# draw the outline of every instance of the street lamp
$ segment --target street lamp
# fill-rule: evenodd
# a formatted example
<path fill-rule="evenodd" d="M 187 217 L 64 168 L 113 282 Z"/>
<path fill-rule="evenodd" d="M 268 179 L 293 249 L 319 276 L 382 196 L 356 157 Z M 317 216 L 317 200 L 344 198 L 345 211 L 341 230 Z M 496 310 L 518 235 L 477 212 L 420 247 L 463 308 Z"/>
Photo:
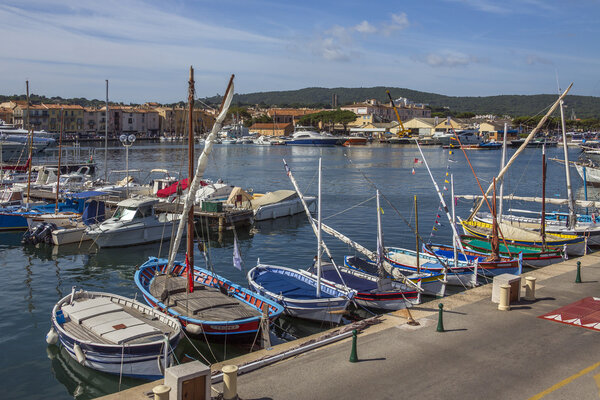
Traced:
<path fill-rule="evenodd" d="M 127 135 L 124 134 L 119 137 L 119 139 L 123 145 L 126 149 L 126 196 L 129 197 L 129 178 L 128 171 L 129 173 L 128 153 L 129 147 L 135 142 L 136 138 L 137 137 L 133 134 Z"/>

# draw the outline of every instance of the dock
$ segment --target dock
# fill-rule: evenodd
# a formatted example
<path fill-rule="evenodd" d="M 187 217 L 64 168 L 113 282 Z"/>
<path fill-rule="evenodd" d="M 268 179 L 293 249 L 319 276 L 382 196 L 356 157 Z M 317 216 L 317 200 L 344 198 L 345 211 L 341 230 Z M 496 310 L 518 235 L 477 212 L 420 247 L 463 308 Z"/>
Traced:
<path fill-rule="evenodd" d="M 379 323 L 365 327 L 357 336 L 357 362 L 349 362 L 351 351 L 351 339 L 345 339 L 237 376 L 238 398 L 305 399 L 394 398 L 535 399 L 597 399 L 600 387 L 600 358 L 597 351 L 600 327 L 578 325 L 576 321 L 562 323 L 549 317 L 552 312 L 585 298 L 597 298 L 600 279 L 600 255 L 592 254 L 524 273 L 522 277 L 536 277 L 535 300 L 511 303 L 511 311 L 500 311 L 497 304 L 491 302 L 492 285 L 488 284 L 414 307 L 409 311 L 419 326 L 407 325 L 408 312 L 403 310 L 383 315 Z M 223 390 L 217 378 L 224 365 L 238 365 L 242 372 L 245 365 L 289 350 L 307 342 L 313 342 L 325 333 L 282 344 L 212 365 L 214 397 Z M 163 381 L 156 381 L 107 396 L 103 400 L 130 399 L 147 399 L 146 394 Z M 438 303 L 443 303 L 443 332 L 438 331 Z M 577 262 L 581 262 L 581 283 L 576 283 Z"/>
<path fill-rule="evenodd" d="M 195 220 L 199 223 L 208 223 L 209 227 L 220 232 L 231 230 L 235 227 L 247 226 L 253 223 L 254 212 L 251 210 L 232 208 L 228 208 L 221 212 L 212 212 L 202 211 L 199 206 L 194 206 L 194 212 Z M 172 203 L 160 202 L 155 205 L 155 213 L 166 213 L 181 214 L 183 207 L 183 203 Z M 46 190 L 32 189 L 30 192 L 30 198 L 34 201 L 45 201 L 54 202 L 56 198 L 56 193 Z M 108 195 L 102 197 L 108 210 L 114 210 L 118 202 L 124 200 Z"/>

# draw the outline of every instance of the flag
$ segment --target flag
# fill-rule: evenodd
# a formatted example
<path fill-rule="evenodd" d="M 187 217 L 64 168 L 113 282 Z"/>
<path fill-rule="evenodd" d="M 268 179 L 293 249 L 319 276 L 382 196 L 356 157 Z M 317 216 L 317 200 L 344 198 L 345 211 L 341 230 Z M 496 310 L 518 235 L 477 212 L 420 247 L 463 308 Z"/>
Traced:
<path fill-rule="evenodd" d="M 415 175 L 415 170 L 413 167 L 412 171 L 412 175 Z"/>
<path fill-rule="evenodd" d="M 449 155 L 452 155 L 453 153 L 451 149 L 449 152 Z"/>
<path fill-rule="evenodd" d="M 384 214 L 384 211 L 382 207 L 379 208 L 379 209 L 382 215 Z"/>
<path fill-rule="evenodd" d="M 421 161 L 417 158 L 414 158 L 414 163 L 417 164 Z"/>
<path fill-rule="evenodd" d="M 289 177 L 291 173 L 291 172 L 286 162 L 284 165 L 286 172 L 287 176 Z"/>
<path fill-rule="evenodd" d="M 186 251 L 186 256 L 185 260 L 186 266 L 188 285 L 189 291 L 191 294 L 194 290 L 193 271 L 193 270 L 189 263 L 189 259 Z"/>
<path fill-rule="evenodd" d="M 242 261 L 239 250 L 236 237 L 234 237 L 234 241 L 233 258 L 233 266 L 237 269 L 241 271 L 242 267 L 241 263 Z"/>

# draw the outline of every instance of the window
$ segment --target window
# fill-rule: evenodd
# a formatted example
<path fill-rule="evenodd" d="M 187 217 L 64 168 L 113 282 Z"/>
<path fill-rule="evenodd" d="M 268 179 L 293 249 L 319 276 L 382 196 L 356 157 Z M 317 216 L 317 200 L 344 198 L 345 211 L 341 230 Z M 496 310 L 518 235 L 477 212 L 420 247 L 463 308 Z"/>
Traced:
<path fill-rule="evenodd" d="M 134 120 L 131 118 L 129 118 L 128 121 L 129 125 L 130 124 L 134 123 L 132 121 Z"/>

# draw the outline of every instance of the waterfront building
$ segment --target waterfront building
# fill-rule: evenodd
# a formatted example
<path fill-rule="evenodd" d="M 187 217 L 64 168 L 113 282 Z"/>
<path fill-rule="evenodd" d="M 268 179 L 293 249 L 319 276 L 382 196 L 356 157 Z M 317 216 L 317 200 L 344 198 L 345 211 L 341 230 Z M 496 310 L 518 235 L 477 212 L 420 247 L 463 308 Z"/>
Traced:
<path fill-rule="evenodd" d="M 251 133 L 257 133 L 261 135 L 270 136 L 288 136 L 292 134 L 294 130 L 293 126 L 291 122 L 287 123 L 254 123 L 249 129 Z"/>
<path fill-rule="evenodd" d="M 13 109 L 9 107 L 4 107 L 0 106 L 0 120 L 4 121 L 7 124 L 12 124 L 13 122 Z"/>
<path fill-rule="evenodd" d="M 157 107 L 153 110 L 157 112 L 159 120 L 159 130 L 162 136 L 183 136 L 187 131 L 188 118 L 189 110 L 185 108 L 165 107 Z M 199 136 L 203 133 L 211 129 L 216 118 L 205 110 L 199 109 L 194 109 L 193 116 L 194 136 Z"/>
<path fill-rule="evenodd" d="M 83 131 L 84 127 L 84 108 L 79 105 L 55 104 L 42 104 L 40 107 L 44 110 L 47 118 L 47 130 L 51 132 L 59 132 L 61 125 L 61 111 L 62 109 L 63 128 L 63 132 L 69 134 L 77 134 Z"/>
<path fill-rule="evenodd" d="M 427 137 L 432 136 L 435 131 L 435 127 L 439 122 L 439 118 L 412 118 L 403 123 L 405 129 L 409 130 L 409 134 L 412 136 L 416 136 Z"/>
<path fill-rule="evenodd" d="M 389 122 L 397 120 L 395 112 L 391 105 L 381 103 L 374 99 L 369 99 L 362 102 L 340 107 L 340 109 L 354 112 L 359 117 L 349 125 L 360 126 L 368 123 L 381 122 Z M 412 118 L 429 118 L 432 111 L 422 104 L 415 104 L 407 102 L 403 102 L 396 107 L 402 121 L 408 120 Z"/>
<path fill-rule="evenodd" d="M 35 105 L 31 104 L 28 108 L 26 100 L 23 102 L 18 102 L 13 111 L 13 120 L 15 125 L 27 129 L 29 124 L 34 130 L 49 130 L 48 123 L 49 118 L 48 111 L 43 105 Z M 27 114 L 27 110 L 29 110 L 29 114 Z"/>
<path fill-rule="evenodd" d="M 302 108 L 298 109 L 288 108 L 272 108 L 267 111 L 267 115 L 273 119 L 273 123 L 278 124 L 282 124 L 291 123 L 294 125 L 296 125 L 300 118 L 306 115 L 317 113 L 326 110 L 320 109 L 316 109 Z"/>
<path fill-rule="evenodd" d="M 441 132 L 445 133 L 466 129 L 470 129 L 470 122 L 466 120 L 462 119 L 455 119 L 451 117 L 446 117 L 448 118 L 439 119 L 440 122 L 435 126 L 434 132 Z"/>

